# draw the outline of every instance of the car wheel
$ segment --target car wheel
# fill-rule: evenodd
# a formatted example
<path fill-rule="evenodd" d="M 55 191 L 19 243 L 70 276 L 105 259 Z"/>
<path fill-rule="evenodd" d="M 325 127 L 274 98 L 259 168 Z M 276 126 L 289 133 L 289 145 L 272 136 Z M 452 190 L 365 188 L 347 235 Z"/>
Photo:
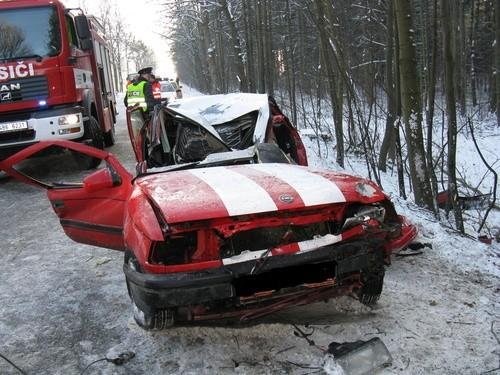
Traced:
<path fill-rule="evenodd" d="M 137 324 L 142 328 L 146 330 L 162 330 L 173 326 L 175 322 L 175 312 L 173 309 L 157 310 L 153 310 L 152 312 L 144 311 L 135 303 L 127 283 L 127 286 L 133 309 L 133 317 Z M 125 254 L 125 263 L 127 263 L 131 269 L 141 272 L 139 263 L 135 257 L 131 252 L 127 251 Z"/>
<path fill-rule="evenodd" d="M 157 310 L 152 313 L 148 313 L 140 309 L 135 303 L 132 298 L 133 313 L 134 319 L 138 325 L 142 328 L 146 330 L 161 330 L 169 328 L 173 326 L 175 322 L 173 309 Z"/>
<path fill-rule="evenodd" d="M 110 130 L 108 132 L 104 133 L 104 142 L 106 147 L 109 147 L 114 145 L 115 143 L 115 124 L 112 124 L 112 126 Z"/>
<path fill-rule="evenodd" d="M 104 140 L 102 132 L 98 122 L 93 116 L 90 116 L 88 120 L 84 124 L 84 133 L 82 142 L 90 146 L 100 149 L 104 149 Z M 83 169 L 93 169 L 97 167 L 100 163 L 102 159 L 90 157 L 80 153 L 74 151 L 73 156 L 78 165 Z"/>
<path fill-rule="evenodd" d="M 383 287 L 383 283 L 385 272 L 383 268 L 377 270 L 363 271 L 361 274 L 361 280 L 363 285 L 357 294 L 360 302 L 368 306 L 376 304 L 379 299 L 382 292 Z"/>

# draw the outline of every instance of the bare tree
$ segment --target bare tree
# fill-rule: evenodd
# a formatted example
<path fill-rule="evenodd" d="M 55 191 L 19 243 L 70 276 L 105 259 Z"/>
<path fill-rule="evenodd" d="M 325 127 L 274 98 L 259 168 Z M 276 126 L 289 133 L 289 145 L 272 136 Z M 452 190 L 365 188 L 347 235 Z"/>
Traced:
<path fill-rule="evenodd" d="M 414 191 L 415 203 L 433 210 L 432 192 L 423 141 L 422 120 L 422 109 L 419 76 L 417 70 L 417 65 L 411 14 L 411 9 L 409 0 L 394 0 L 394 6 L 398 26 L 399 42 L 399 59 L 401 83 L 401 93 L 404 123 L 405 123 L 406 137 L 408 148 L 408 155 L 411 181 Z"/>
<path fill-rule="evenodd" d="M 496 0 L 495 13 L 495 65 L 493 74 L 495 78 L 495 90 L 496 100 L 495 107 L 497 118 L 497 126 L 500 126 L 500 0 Z"/>
<path fill-rule="evenodd" d="M 11 25 L 7 23 L 1 23 L 0 26 L 0 59 L 7 59 L 15 57 L 28 55 L 33 53 L 29 47 L 25 43 L 25 38 L 22 30 L 15 26 Z"/>
<path fill-rule="evenodd" d="M 443 25 L 443 42 L 445 70 L 445 85 L 448 123 L 448 159 L 447 163 L 448 183 L 448 195 L 449 203 L 454 210 L 455 222 L 457 228 L 460 232 L 464 232 L 464 229 L 461 209 L 458 202 L 458 194 L 456 172 L 456 156 L 457 134 L 456 103 L 454 84 L 454 63 L 451 44 L 451 38 L 452 36 L 450 23 L 445 21 L 450 17 L 451 11 L 451 5 L 449 0 L 442 0 L 442 9 Z"/>

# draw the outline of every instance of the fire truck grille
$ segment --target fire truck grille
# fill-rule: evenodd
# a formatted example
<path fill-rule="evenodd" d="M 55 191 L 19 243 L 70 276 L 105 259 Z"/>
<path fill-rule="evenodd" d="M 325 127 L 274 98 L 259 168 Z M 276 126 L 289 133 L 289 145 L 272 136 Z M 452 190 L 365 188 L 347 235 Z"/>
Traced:
<path fill-rule="evenodd" d="M 37 100 L 47 99 L 48 95 L 48 87 L 47 78 L 44 76 L 37 76 L 35 77 L 31 77 L 12 80 L 2 83 L 2 86 L 8 89 L 2 91 L 0 95 L 0 104 L 9 103 L 18 101 Z"/>
<path fill-rule="evenodd" d="M 0 133 L 0 144 L 5 143 L 21 142 L 26 141 L 33 140 L 35 137 L 35 131 L 32 129 L 26 129 L 28 130 L 14 132 L 4 133 Z"/>

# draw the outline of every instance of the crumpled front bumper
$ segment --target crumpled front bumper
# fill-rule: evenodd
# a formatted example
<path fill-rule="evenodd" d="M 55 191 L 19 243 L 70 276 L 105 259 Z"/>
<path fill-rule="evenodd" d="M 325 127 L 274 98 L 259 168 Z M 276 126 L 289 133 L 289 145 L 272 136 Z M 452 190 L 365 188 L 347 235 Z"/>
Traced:
<path fill-rule="evenodd" d="M 183 306 L 197 306 L 215 302 L 224 301 L 226 306 L 235 307 L 240 306 L 243 300 L 247 300 L 249 296 L 238 295 L 235 285 L 244 278 L 246 282 L 251 283 L 264 273 L 271 273 L 286 269 L 309 264 L 331 264 L 332 268 L 331 276 L 335 283 L 335 287 L 344 287 L 351 282 L 349 276 L 364 270 L 374 269 L 382 267 L 384 260 L 383 242 L 376 239 L 364 239 L 335 244 L 304 253 L 290 254 L 271 257 L 226 265 L 217 268 L 194 272 L 159 274 L 151 274 L 135 271 L 126 263 L 123 267 L 130 295 L 134 302 L 141 310 L 151 312 L 158 309 L 165 309 Z M 278 291 L 269 292 L 263 285 L 261 302 L 267 298 L 276 300 Z M 307 289 L 304 298 L 308 295 L 307 287 L 312 293 L 314 286 L 297 285 L 297 289 Z M 325 288 L 324 284 L 318 283 L 317 288 Z M 287 292 L 293 292 L 288 287 Z"/>
<path fill-rule="evenodd" d="M 401 231 L 398 237 L 387 242 L 385 244 L 386 251 L 392 253 L 400 250 L 406 247 L 415 239 L 418 234 L 418 230 L 416 226 L 411 223 L 406 217 L 399 215 L 398 217 L 400 221 L 401 227 Z"/>

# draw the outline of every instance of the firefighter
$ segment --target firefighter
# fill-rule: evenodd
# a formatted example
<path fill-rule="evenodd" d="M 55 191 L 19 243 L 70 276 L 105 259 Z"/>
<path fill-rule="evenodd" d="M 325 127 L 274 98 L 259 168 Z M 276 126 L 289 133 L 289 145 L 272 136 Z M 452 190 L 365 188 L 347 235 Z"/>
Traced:
<path fill-rule="evenodd" d="M 153 96 L 155 101 L 155 104 L 161 104 L 161 85 L 158 79 L 153 75 L 151 75 L 151 80 Z"/>
<path fill-rule="evenodd" d="M 127 87 L 127 91 L 124 100 L 125 107 L 139 105 L 146 116 L 154 109 L 154 105 L 156 104 L 153 93 L 153 87 L 151 82 L 152 78 L 152 67 L 148 67 L 142 69 L 138 71 L 139 76 Z"/>

